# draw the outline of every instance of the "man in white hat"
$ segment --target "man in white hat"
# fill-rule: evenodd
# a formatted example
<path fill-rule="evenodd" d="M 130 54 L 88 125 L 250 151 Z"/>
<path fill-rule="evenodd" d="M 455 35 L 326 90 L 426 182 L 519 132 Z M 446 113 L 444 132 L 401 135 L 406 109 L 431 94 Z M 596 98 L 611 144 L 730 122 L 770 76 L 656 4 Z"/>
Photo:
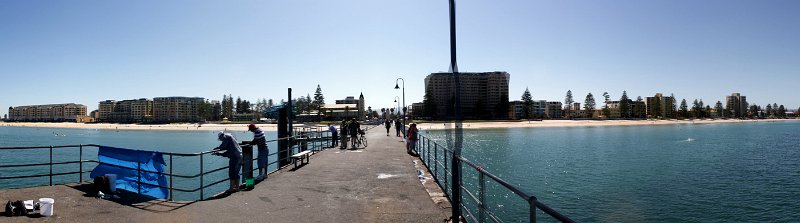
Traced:
<path fill-rule="evenodd" d="M 229 158 L 229 169 L 228 173 L 230 181 L 230 187 L 225 193 L 233 193 L 239 190 L 240 175 L 239 174 L 241 168 L 242 158 L 242 149 L 238 143 L 235 137 L 229 134 L 222 132 L 218 132 L 218 138 L 221 142 L 220 146 L 213 149 L 215 155 L 225 156 Z"/>

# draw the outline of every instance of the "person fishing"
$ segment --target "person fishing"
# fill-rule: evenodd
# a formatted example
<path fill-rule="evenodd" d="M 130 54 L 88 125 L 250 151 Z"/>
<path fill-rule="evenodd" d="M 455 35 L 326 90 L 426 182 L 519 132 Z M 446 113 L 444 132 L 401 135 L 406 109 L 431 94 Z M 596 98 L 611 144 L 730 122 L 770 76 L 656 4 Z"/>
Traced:
<path fill-rule="evenodd" d="M 229 158 L 229 167 L 228 176 L 230 180 L 230 188 L 224 192 L 226 193 L 234 193 L 239 191 L 239 183 L 240 178 L 239 173 L 241 168 L 242 158 L 242 149 L 238 143 L 235 137 L 230 134 L 222 132 L 218 132 L 218 140 L 222 142 L 217 148 L 212 149 L 213 154 Z"/>
<path fill-rule="evenodd" d="M 266 173 L 267 163 L 268 149 L 263 131 L 254 124 L 248 124 L 248 130 L 254 134 L 253 140 L 250 141 L 250 145 L 256 145 L 258 154 L 257 157 L 257 163 L 259 175 L 256 178 L 257 181 L 261 181 L 265 180 L 268 176 L 267 171 Z"/>
<path fill-rule="evenodd" d="M 331 143 L 331 147 L 336 147 L 337 145 L 338 135 L 336 127 L 335 128 L 334 124 L 330 124 L 329 129 L 332 135 L 331 139 L 332 139 Z"/>

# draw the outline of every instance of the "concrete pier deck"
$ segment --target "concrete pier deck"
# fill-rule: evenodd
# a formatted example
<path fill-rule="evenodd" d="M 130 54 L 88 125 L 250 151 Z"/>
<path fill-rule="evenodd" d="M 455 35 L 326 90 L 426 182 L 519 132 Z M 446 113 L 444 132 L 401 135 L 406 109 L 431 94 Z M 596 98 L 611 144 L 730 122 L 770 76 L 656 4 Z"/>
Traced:
<path fill-rule="evenodd" d="M 269 179 L 260 183 L 251 191 L 245 191 L 222 197 L 190 203 L 159 200 L 141 201 L 113 201 L 94 198 L 85 192 L 92 186 L 88 184 L 77 184 L 4 190 L 0 190 L 0 201 L 49 197 L 55 198 L 55 215 L 51 217 L 0 217 L 0 222 L 215 222 L 444 222 L 449 218 L 450 208 L 445 199 L 435 197 L 437 188 L 422 185 L 417 176 L 414 162 L 417 158 L 407 155 L 399 137 L 385 135 L 384 128 L 380 126 L 367 132 L 369 146 L 364 149 L 350 150 L 330 149 L 317 153 L 310 158 L 310 163 L 295 170 L 285 169 L 270 175 Z"/>

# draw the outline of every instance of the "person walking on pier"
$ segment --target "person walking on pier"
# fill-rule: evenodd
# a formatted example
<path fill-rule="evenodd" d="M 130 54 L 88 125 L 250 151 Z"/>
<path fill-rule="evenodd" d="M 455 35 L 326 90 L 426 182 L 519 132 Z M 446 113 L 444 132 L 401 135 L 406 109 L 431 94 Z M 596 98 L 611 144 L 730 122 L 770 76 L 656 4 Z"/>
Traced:
<path fill-rule="evenodd" d="M 233 193 L 238 192 L 240 179 L 239 173 L 241 168 L 242 158 L 242 149 L 238 143 L 235 137 L 229 134 L 222 132 L 218 132 L 218 140 L 222 142 L 219 146 L 213 149 L 214 153 L 213 154 L 229 158 L 229 167 L 228 176 L 230 180 L 230 188 L 224 192 L 229 193 Z"/>
<path fill-rule="evenodd" d="M 340 149 L 347 149 L 348 139 L 347 141 L 348 131 L 348 124 L 346 120 L 342 120 L 340 127 L 341 135 L 340 139 L 341 137 Z"/>
<path fill-rule="evenodd" d="M 386 118 L 384 123 L 386 130 L 386 135 L 389 136 L 389 132 L 391 127 L 391 123 L 392 123 L 390 119 Z"/>
<path fill-rule="evenodd" d="M 329 129 L 329 130 L 331 133 L 332 138 L 331 147 L 336 147 L 337 145 L 338 137 L 338 133 L 336 127 L 333 125 L 335 124 L 330 124 Z"/>
<path fill-rule="evenodd" d="M 357 149 L 356 147 L 356 143 L 358 140 L 358 134 L 360 130 L 360 125 L 354 117 L 348 125 L 348 127 L 351 139 L 352 147 L 353 149 Z"/>
<path fill-rule="evenodd" d="M 396 136 L 399 137 L 401 136 L 401 127 L 403 124 L 401 123 L 399 119 L 395 119 L 395 122 Z"/>
<path fill-rule="evenodd" d="M 415 123 L 412 123 L 408 129 L 406 135 L 408 136 L 406 141 L 407 143 L 406 147 L 407 149 L 407 153 L 412 156 L 415 155 L 416 151 L 416 144 L 418 140 L 418 130 Z"/>
<path fill-rule="evenodd" d="M 248 130 L 253 132 L 254 136 L 253 140 L 249 143 L 252 145 L 256 145 L 258 154 L 257 157 L 257 163 L 259 175 L 256 178 L 256 180 L 261 181 L 265 180 L 268 176 L 266 169 L 267 165 L 268 149 L 263 131 L 254 124 L 248 124 Z"/>

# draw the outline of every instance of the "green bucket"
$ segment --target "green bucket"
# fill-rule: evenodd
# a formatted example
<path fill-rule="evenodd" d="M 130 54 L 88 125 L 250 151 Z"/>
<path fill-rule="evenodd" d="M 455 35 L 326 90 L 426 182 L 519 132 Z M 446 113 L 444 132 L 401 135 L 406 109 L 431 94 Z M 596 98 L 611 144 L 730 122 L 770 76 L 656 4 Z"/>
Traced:
<path fill-rule="evenodd" d="M 249 190 L 252 190 L 254 187 L 254 179 L 252 178 L 247 178 L 245 181 L 246 188 Z"/>

